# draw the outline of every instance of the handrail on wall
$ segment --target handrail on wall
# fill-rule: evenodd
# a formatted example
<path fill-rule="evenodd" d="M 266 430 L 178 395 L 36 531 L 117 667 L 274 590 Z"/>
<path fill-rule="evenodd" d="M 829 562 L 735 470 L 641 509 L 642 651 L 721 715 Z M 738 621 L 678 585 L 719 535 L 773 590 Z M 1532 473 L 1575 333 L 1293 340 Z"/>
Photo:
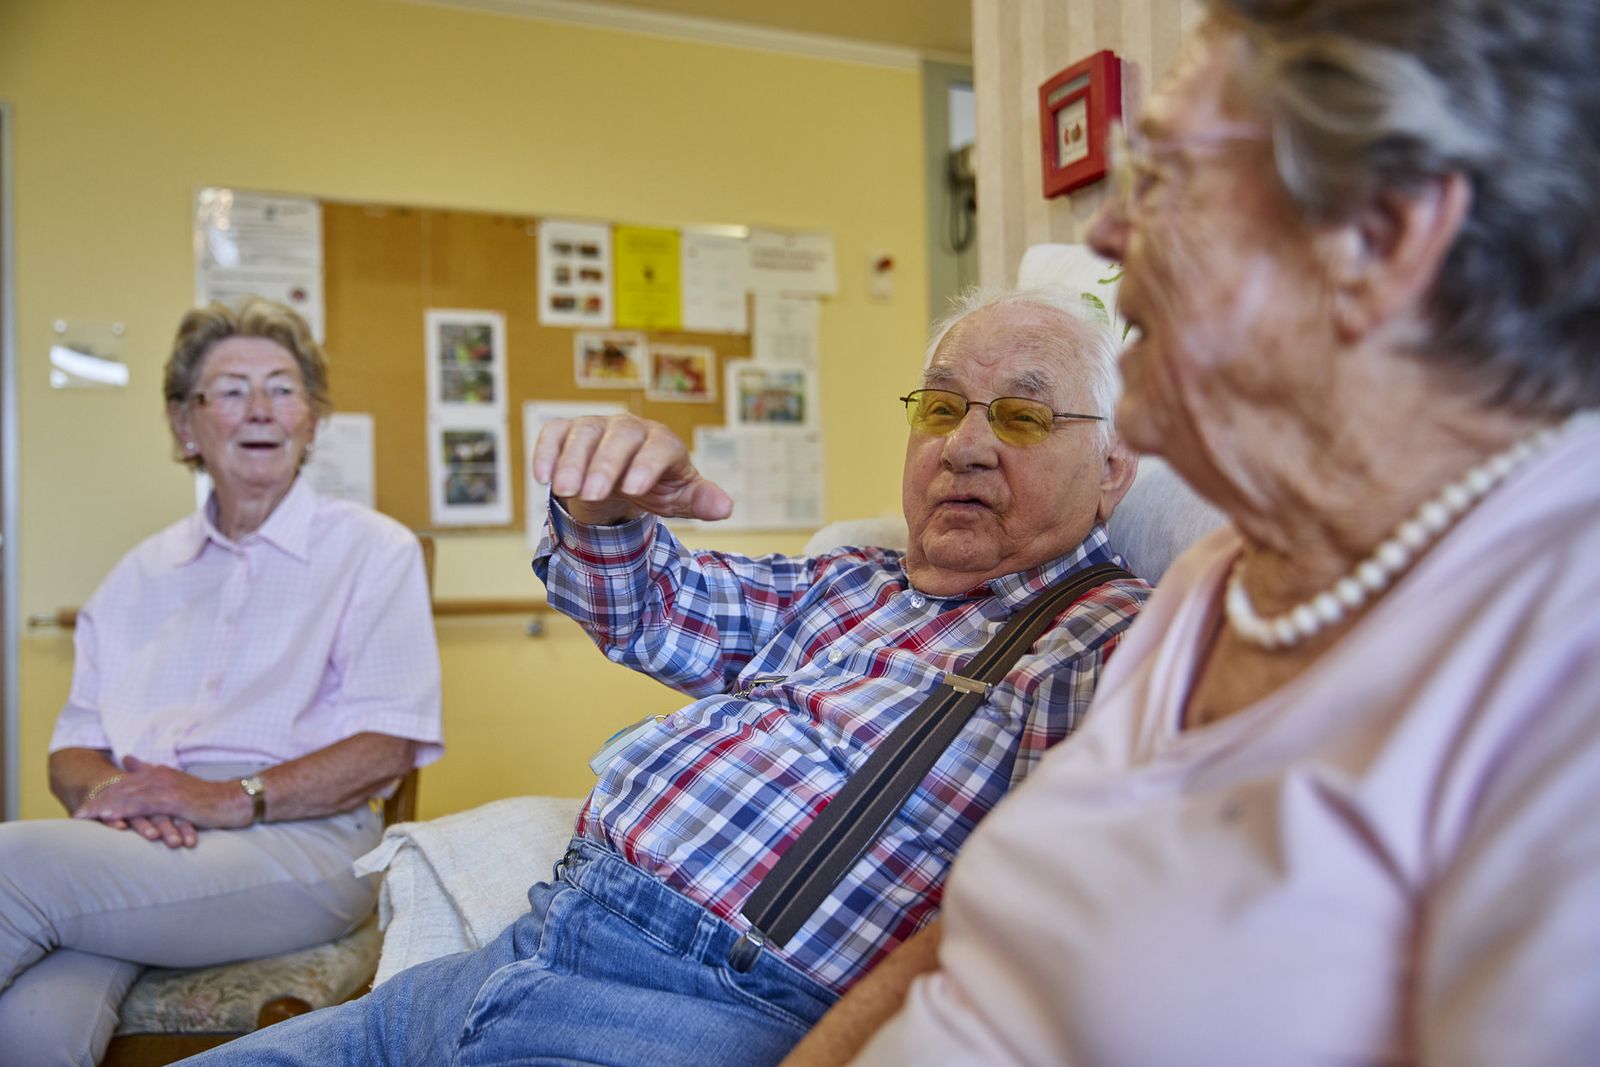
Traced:
<path fill-rule="evenodd" d="M 541 617 L 554 611 L 545 601 L 532 599 L 474 599 L 435 599 L 433 603 L 433 613 L 436 619 L 443 617 L 471 617 L 497 615 L 519 615 L 527 617 L 523 627 L 525 635 L 529 637 L 543 636 L 545 625 Z"/>
<path fill-rule="evenodd" d="M 433 604 L 434 617 L 467 617 L 501 615 L 521 615 L 530 617 L 524 627 L 525 633 L 531 637 L 542 636 L 545 625 L 540 617 L 553 611 L 545 601 L 534 599 L 436 599 Z M 78 612 L 77 607 L 64 607 L 52 613 L 36 613 L 28 617 L 27 624 L 30 629 L 49 627 L 74 629 Z"/>

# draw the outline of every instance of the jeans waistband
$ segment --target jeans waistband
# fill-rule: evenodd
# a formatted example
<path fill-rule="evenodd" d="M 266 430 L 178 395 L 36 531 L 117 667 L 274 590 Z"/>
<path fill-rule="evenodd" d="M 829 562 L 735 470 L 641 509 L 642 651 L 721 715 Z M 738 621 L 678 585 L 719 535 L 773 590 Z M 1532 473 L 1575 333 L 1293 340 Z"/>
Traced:
<path fill-rule="evenodd" d="M 591 897 L 608 910 L 619 915 L 680 956 L 720 967 L 727 966 L 729 953 L 743 932 L 602 845 L 580 837 L 574 838 L 556 869 L 556 878 Z M 771 952 L 762 953 L 759 964 L 769 977 L 797 984 L 809 994 L 830 1001 L 837 995 Z"/>

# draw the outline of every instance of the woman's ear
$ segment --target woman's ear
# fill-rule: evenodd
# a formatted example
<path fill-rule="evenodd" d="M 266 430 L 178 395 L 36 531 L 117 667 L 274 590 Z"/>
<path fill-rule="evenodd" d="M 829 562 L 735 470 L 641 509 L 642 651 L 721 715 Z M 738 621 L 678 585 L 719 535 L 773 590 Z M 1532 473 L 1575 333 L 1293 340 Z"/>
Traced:
<path fill-rule="evenodd" d="M 194 449 L 189 447 L 194 441 L 191 423 L 191 410 L 189 405 L 175 400 L 168 400 L 167 405 L 167 414 L 169 425 L 181 451 L 187 456 L 194 455 Z"/>
<path fill-rule="evenodd" d="M 303 468 L 312 453 L 318 431 L 328 416 L 322 416 L 312 418 L 298 464 L 297 469 Z"/>
<path fill-rule="evenodd" d="M 1470 181 L 1460 172 L 1452 172 L 1407 189 L 1386 188 L 1376 193 L 1371 201 L 1348 219 L 1325 228 L 1317 239 L 1333 298 L 1334 321 L 1344 340 L 1354 341 L 1418 308 L 1432 289 L 1447 254 L 1457 238 L 1473 201 Z"/>
<path fill-rule="evenodd" d="M 1138 455 L 1119 439 L 1115 439 L 1106 455 L 1100 487 L 1100 496 L 1097 508 L 1097 522 L 1106 523 L 1132 485 L 1138 470 Z"/>

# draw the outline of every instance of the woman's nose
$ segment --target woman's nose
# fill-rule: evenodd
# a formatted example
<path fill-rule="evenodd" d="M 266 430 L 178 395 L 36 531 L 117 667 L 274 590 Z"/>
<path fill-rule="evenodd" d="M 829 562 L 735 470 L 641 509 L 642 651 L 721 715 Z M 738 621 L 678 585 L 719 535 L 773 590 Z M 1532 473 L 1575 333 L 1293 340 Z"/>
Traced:
<path fill-rule="evenodd" d="M 269 419 L 273 413 L 273 407 L 271 397 L 265 389 L 252 389 L 247 393 L 246 408 L 246 417 L 255 420 Z"/>
<path fill-rule="evenodd" d="M 1086 241 L 1095 252 L 1106 259 L 1121 262 L 1124 257 L 1128 227 L 1127 217 L 1120 200 L 1113 199 L 1106 202 L 1096 210 L 1090 221 Z"/>

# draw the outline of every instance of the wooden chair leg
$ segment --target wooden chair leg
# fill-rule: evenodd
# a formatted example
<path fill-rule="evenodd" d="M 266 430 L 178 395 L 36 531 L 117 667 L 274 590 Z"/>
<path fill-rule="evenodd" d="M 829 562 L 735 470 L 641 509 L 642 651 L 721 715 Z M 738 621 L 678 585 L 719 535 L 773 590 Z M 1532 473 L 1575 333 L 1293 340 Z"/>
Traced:
<path fill-rule="evenodd" d="M 313 1006 L 302 998 L 291 996 L 285 996 L 272 999 L 263 1004 L 258 1014 L 258 1029 L 301 1015 L 309 1013 L 313 1010 Z"/>

